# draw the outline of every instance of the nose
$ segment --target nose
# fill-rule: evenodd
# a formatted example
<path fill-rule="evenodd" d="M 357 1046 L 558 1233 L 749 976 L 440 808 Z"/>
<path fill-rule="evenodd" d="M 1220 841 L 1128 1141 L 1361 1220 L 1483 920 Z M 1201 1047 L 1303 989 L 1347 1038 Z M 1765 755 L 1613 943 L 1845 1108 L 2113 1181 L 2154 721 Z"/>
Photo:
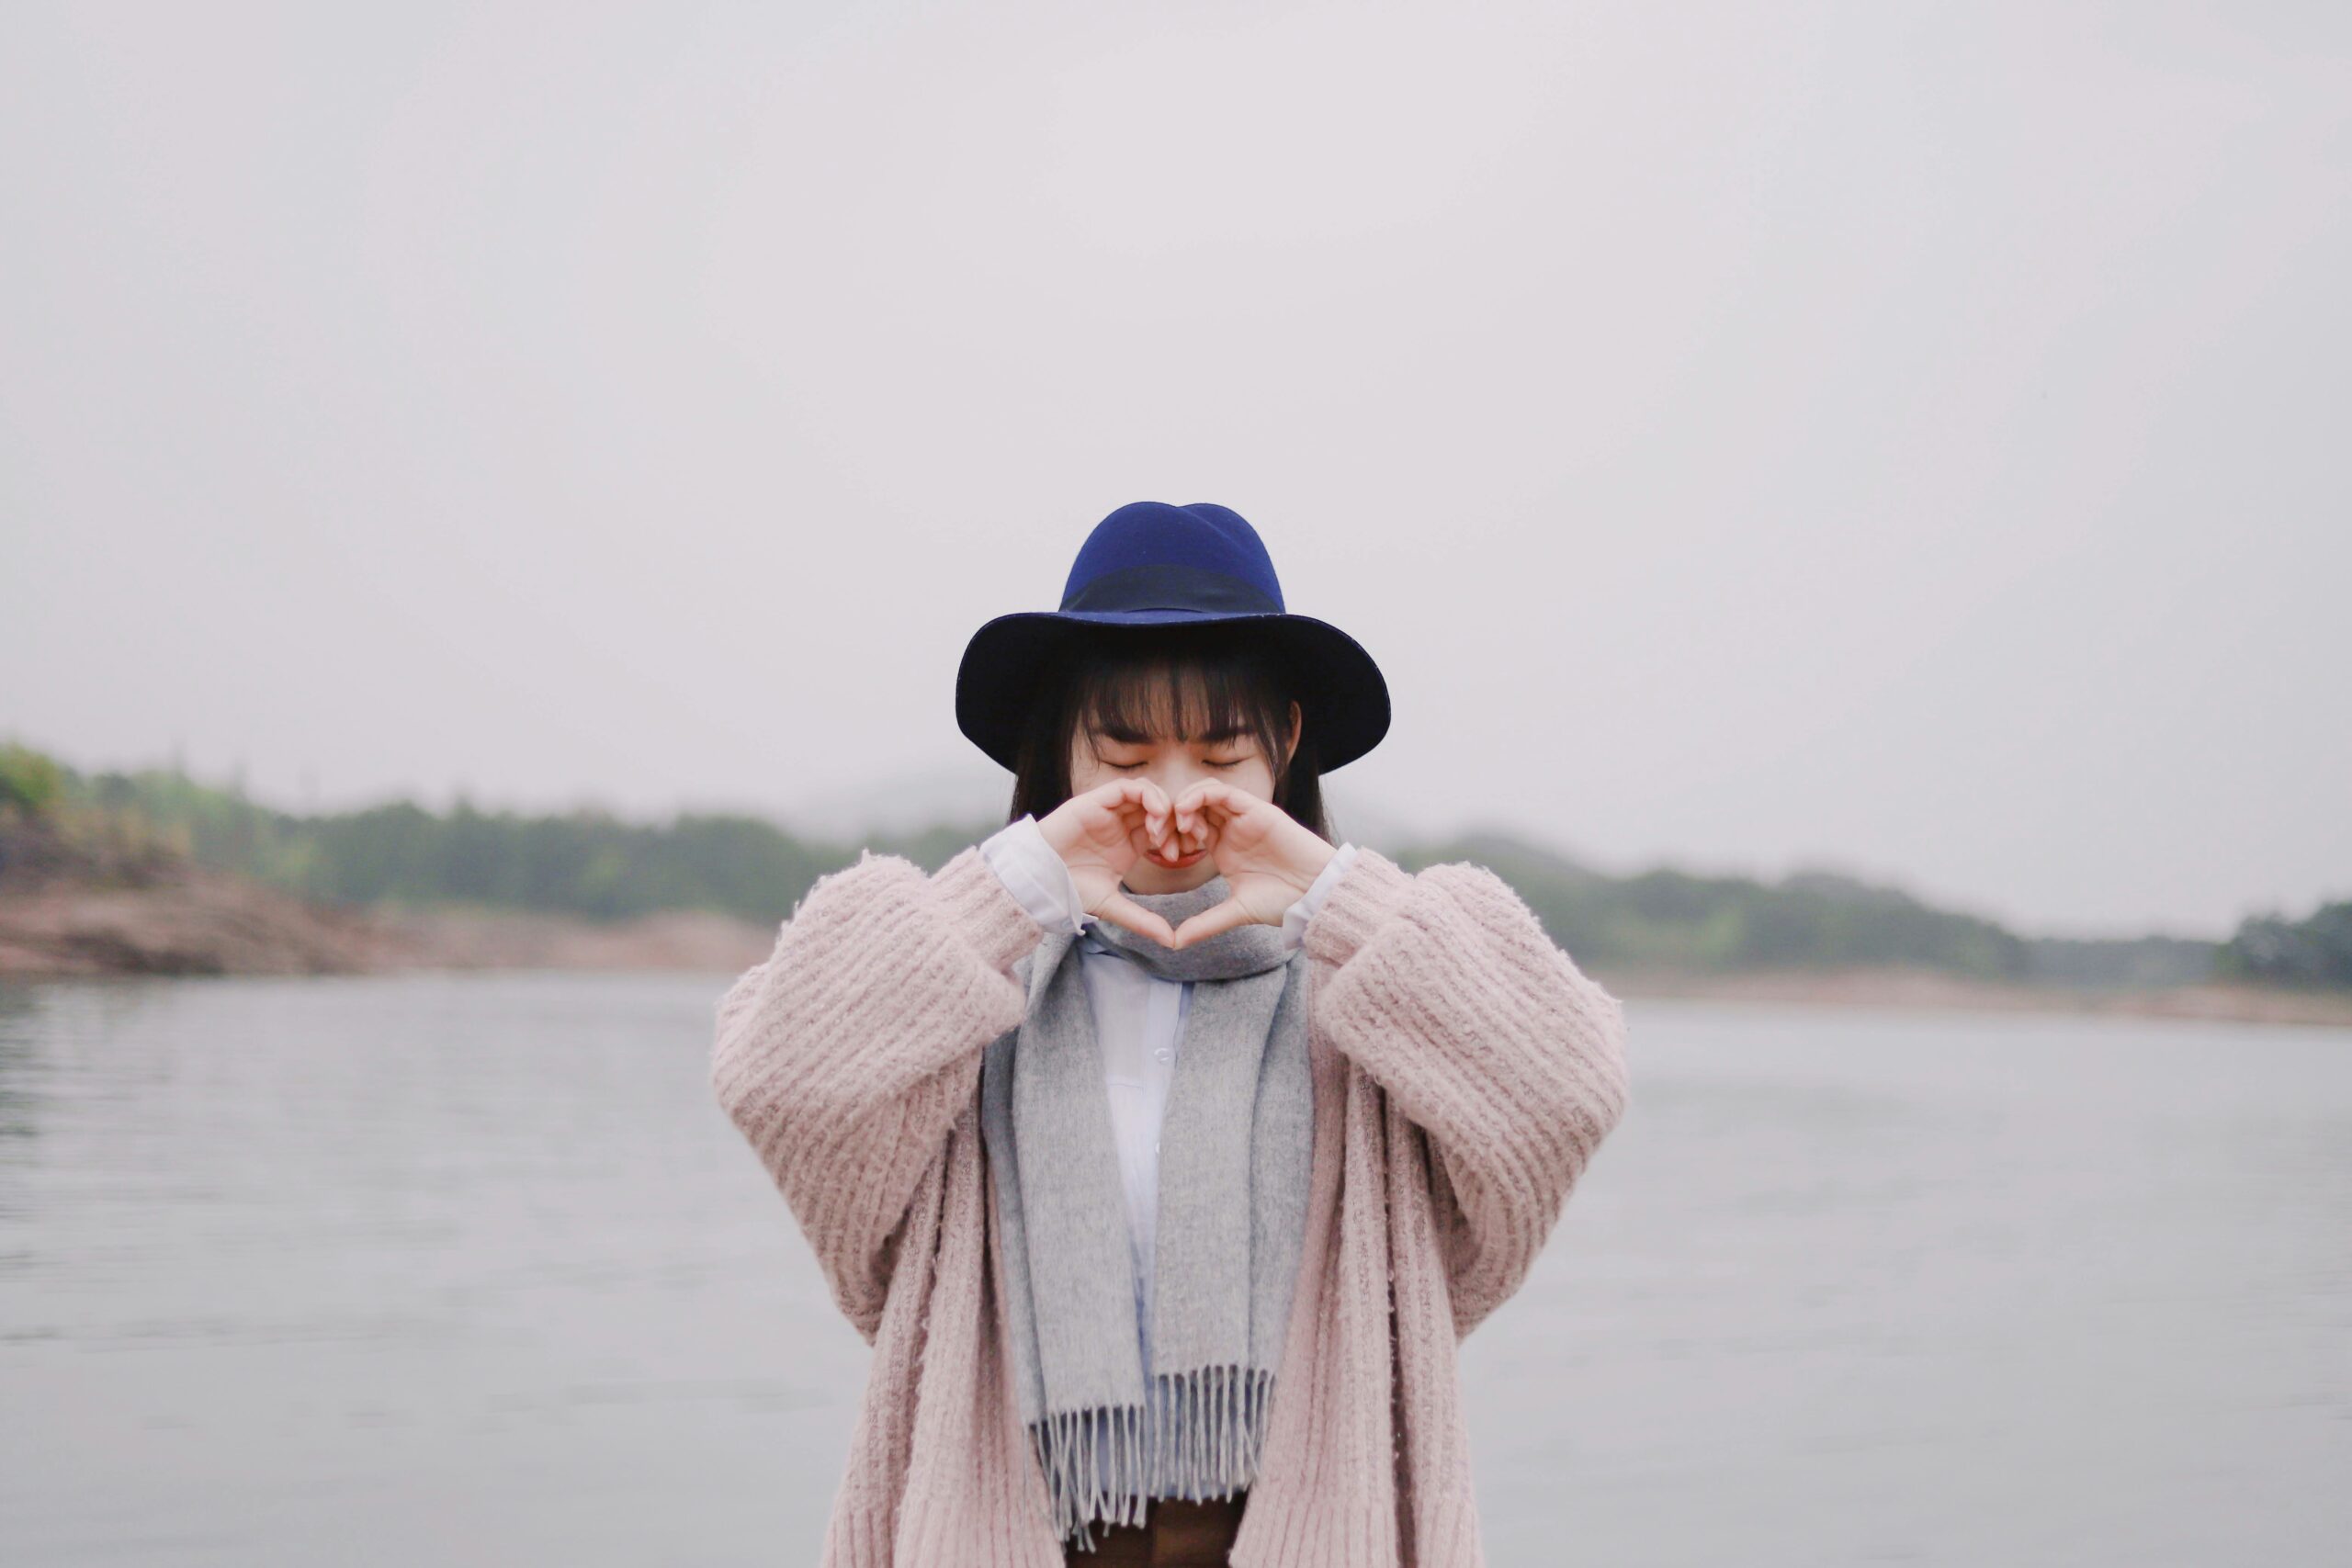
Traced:
<path fill-rule="evenodd" d="M 1162 764 L 1151 771 L 1154 780 L 1171 801 L 1178 797 L 1198 779 L 1213 776 L 1210 771 L 1187 759 L 1179 759 Z"/>

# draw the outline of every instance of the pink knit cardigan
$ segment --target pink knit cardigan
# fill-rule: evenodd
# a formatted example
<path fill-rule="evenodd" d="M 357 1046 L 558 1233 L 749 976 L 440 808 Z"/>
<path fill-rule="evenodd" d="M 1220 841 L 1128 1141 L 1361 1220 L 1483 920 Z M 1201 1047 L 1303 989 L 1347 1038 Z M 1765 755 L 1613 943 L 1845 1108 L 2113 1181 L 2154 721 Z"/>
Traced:
<path fill-rule="evenodd" d="M 1465 1568 L 1484 1562 L 1458 1382 L 1457 1342 L 1518 1289 L 1573 1187 L 1628 1101 L 1622 1007 L 1551 942 L 1524 901 L 1493 872 L 1462 862 L 1410 872 L 1362 847 L 1306 931 L 1315 1114 L 1308 1224 L 1267 1438 L 1230 1562 L 1241 1568 Z M 876 1352 L 824 1542 L 824 1568 L 1062 1568 L 1065 1560 L 1009 1378 L 992 1189 L 977 1116 L 982 1048 L 1022 1021 L 1024 997 L 1010 968 L 1043 934 L 973 845 L 928 875 L 908 859 L 865 852 L 856 864 L 817 880 L 782 926 L 773 955 L 735 981 L 717 1007 L 714 1090 L 796 1214 L 842 1312 Z"/>

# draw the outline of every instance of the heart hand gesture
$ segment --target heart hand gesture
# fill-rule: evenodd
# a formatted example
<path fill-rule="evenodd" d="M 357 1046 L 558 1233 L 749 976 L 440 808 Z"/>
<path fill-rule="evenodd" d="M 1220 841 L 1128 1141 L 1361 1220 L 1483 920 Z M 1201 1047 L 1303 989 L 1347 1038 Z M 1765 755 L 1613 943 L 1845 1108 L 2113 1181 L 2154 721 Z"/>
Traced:
<path fill-rule="evenodd" d="M 1086 914 L 1114 922 L 1168 946 L 1179 945 L 1166 919 L 1127 897 L 1122 881 L 1137 859 L 1169 838 L 1172 807 L 1162 788 L 1148 779 L 1124 776 L 1071 797 L 1038 822 L 1039 829 L 1068 867 Z"/>
<path fill-rule="evenodd" d="M 1270 801 L 1216 779 L 1203 779 L 1187 787 L 1170 806 L 1182 853 L 1205 843 L 1218 872 L 1230 885 L 1227 899 L 1184 920 L 1166 943 L 1178 949 L 1249 922 L 1279 925 L 1289 907 L 1304 895 L 1337 852 L 1333 846 Z"/>
<path fill-rule="evenodd" d="M 1069 868 L 1085 913 L 1118 924 L 1167 946 L 1180 948 L 1245 923 L 1280 924 L 1288 907 L 1306 892 L 1337 850 L 1270 801 L 1214 779 L 1198 780 L 1173 801 L 1150 779 L 1125 776 L 1071 797 L 1038 823 L 1041 832 Z M 1205 847 L 1230 888 L 1228 898 L 1172 929 L 1164 918 L 1128 898 L 1122 883 L 1136 861 L 1157 848 L 1165 857 L 1188 854 Z"/>

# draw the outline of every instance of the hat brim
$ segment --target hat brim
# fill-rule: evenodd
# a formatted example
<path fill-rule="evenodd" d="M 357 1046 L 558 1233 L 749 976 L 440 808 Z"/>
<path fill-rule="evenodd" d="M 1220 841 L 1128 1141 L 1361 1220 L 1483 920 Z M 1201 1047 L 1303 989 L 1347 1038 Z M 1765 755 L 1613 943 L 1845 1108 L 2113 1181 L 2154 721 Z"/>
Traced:
<path fill-rule="evenodd" d="M 1086 627 L 1155 627 L 1180 624 L 1245 626 L 1283 647 L 1297 674 L 1305 723 L 1315 736 L 1318 772 L 1327 774 L 1369 752 L 1385 735 L 1392 716 L 1387 687 L 1377 663 L 1356 640 L 1336 626 L 1311 616 L 1287 613 L 1205 614 L 1183 609 L 1141 609 L 1114 611 L 1014 612 L 986 622 L 968 641 L 956 675 L 956 705 L 958 727 L 974 744 L 1009 771 L 1017 771 L 1019 745 L 1040 678 L 1052 656 Z"/>

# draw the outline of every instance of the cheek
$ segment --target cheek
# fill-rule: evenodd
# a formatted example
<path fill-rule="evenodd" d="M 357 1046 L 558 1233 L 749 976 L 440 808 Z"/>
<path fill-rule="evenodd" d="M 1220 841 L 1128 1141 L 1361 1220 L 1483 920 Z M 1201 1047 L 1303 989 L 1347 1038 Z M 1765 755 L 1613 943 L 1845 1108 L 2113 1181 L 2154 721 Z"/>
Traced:
<path fill-rule="evenodd" d="M 1107 771 L 1091 747 L 1080 741 L 1073 744 L 1068 761 L 1067 773 L 1071 794 L 1076 796 L 1100 785 L 1107 775 Z"/>

